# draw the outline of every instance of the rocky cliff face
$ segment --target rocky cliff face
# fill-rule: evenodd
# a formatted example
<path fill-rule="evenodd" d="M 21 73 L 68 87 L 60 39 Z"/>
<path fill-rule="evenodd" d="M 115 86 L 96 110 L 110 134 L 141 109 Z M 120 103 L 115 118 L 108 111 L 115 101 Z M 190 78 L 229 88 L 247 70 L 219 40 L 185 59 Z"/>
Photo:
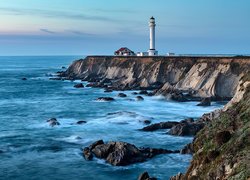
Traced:
<path fill-rule="evenodd" d="M 127 57 L 105 56 L 89 56 L 84 59 L 78 60 L 74 62 L 70 66 L 65 73 L 61 74 L 64 76 L 75 79 L 91 80 L 96 79 L 100 82 L 106 79 L 110 79 L 113 87 L 120 89 L 137 89 L 141 88 L 152 89 L 162 87 L 165 83 L 169 84 L 174 88 L 183 91 L 192 91 L 194 96 L 203 97 L 211 97 L 232 98 L 236 91 L 240 79 L 250 68 L 250 57 L 233 57 L 231 58 L 227 57 L 222 58 L 218 57 Z M 169 90 L 166 86 L 159 91 L 162 93 Z"/>
<path fill-rule="evenodd" d="M 179 174 L 171 179 L 174 180 L 199 179 L 217 180 L 226 179 L 245 180 L 250 178 L 250 106 L 250 72 L 241 78 L 241 82 L 238 87 L 238 90 L 231 102 L 225 107 L 223 112 L 217 117 L 213 118 L 196 136 L 193 142 L 189 146 L 195 152 L 190 166 L 185 174 Z"/>

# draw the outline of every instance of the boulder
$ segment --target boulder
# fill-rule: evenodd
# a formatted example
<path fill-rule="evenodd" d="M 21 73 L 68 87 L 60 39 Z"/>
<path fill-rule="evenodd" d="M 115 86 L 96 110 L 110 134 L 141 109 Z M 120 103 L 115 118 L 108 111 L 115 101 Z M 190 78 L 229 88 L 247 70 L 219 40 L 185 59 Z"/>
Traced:
<path fill-rule="evenodd" d="M 157 180 L 157 178 L 151 177 L 149 176 L 148 172 L 144 172 L 141 174 L 140 175 L 138 178 L 138 180 Z"/>
<path fill-rule="evenodd" d="M 182 102 L 186 102 L 187 100 L 185 96 L 180 92 L 172 92 L 174 93 L 170 93 L 167 97 L 168 97 L 168 99 L 175 101 Z"/>
<path fill-rule="evenodd" d="M 140 130 L 145 131 L 154 131 L 160 129 L 169 129 L 178 124 L 180 123 L 178 122 L 173 121 L 169 121 L 167 122 L 162 122 L 153 124 L 145 127 Z"/>
<path fill-rule="evenodd" d="M 57 121 L 57 119 L 56 118 L 52 118 L 48 120 L 47 121 L 51 127 L 53 127 L 61 124 Z"/>
<path fill-rule="evenodd" d="M 64 66 L 62 66 L 62 69 L 66 69 L 66 67 Z"/>
<path fill-rule="evenodd" d="M 90 150 L 94 149 L 97 145 L 101 145 L 105 143 L 104 142 L 103 140 L 99 140 L 93 143 L 89 146 Z"/>
<path fill-rule="evenodd" d="M 93 159 L 93 155 L 91 151 L 88 147 L 85 147 L 83 150 L 83 155 L 86 160 L 92 160 Z"/>
<path fill-rule="evenodd" d="M 159 154 L 175 153 L 179 153 L 179 151 L 173 151 L 164 149 L 146 148 L 137 148 L 135 145 L 124 142 L 110 142 L 105 144 L 102 140 L 99 140 L 83 150 L 83 154 L 86 160 L 91 160 L 91 155 L 89 154 L 95 155 L 95 157 L 107 160 L 105 161 L 111 164 L 111 165 L 118 166 L 124 166 L 135 163 L 140 162 L 146 161 L 149 158 L 151 158 Z"/>
<path fill-rule="evenodd" d="M 150 176 L 149 176 L 148 172 L 144 172 L 141 174 L 140 175 L 138 178 L 138 180 L 149 180 Z"/>
<path fill-rule="evenodd" d="M 130 93 L 133 95 L 137 95 L 139 93 L 135 92 Z"/>
<path fill-rule="evenodd" d="M 209 97 L 205 98 L 203 98 L 201 102 L 198 104 L 196 105 L 199 106 L 211 106 L 211 98 Z"/>
<path fill-rule="evenodd" d="M 84 85 L 81 83 L 77 83 L 79 84 L 75 84 L 74 87 L 77 88 L 84 88 Z"/>
<path fill-rule="evenodd" d="M 192 136 L 196 135 L 196 133 L 200 131 L 204 126 L 204 123 L 196 122 L 198 123 L 180 123 L 174 126 L 169 130 L 168 134 L 172 135 L 181 136 Z"/>
<path fill-rule="evenodd" d="M 138 101 L 143 101 L 145 99 L 141 96 L 137 96 L 136 99 Z"/>
<path fill-rule="evenodd" d="M 99 101 L 114 101 L 116 99 L 109 97 L 100 97 L 95 100 Z"/>
<path fill-rule="evenodd" d="M 120 93 L 116 96 L 121 97 L 127 97 L 127 95 L 123 93 Z"/>

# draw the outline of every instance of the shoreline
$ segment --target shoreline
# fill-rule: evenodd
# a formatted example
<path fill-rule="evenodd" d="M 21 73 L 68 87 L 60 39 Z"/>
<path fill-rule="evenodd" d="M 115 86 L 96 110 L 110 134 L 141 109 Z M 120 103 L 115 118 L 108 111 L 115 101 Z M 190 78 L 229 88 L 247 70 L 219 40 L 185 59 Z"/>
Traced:
<path fill-rule="evenodd" d="M 221 66 L 221 69 L 212 78 L 220 78 L 220 73 L 224 73 L 228 74 L 222 79 L 226 81 L 231 77 L 230 84 L 226 83 L 227 87 L 234 85 L 234 88 L 230 91 L 232 100 L 225 105 L 222 111 L 218 112 L 213 115 L 212 112 L 207 115 L 208 119 L 205 118 L 205 123 L 197 132 L 201 130 L 205 127 L 207 128 L 207 124 L 213 123 L 213 120 L 220 118 L 221 114 L 225 113 L 232 102 L 235 104 L 242 100 L 243 95 L 235 101 L 235 98 L 239 92 L 239 89 L 242 89 L 242 83 L 248 82 L 248 80 L 243 78 L 249 73 L 250 61 L 250 57 L 243 56 L 231 57 L 206 57 L 176 56 L 138 57 L 110 56 L 88 56 L 83 60 L 74 61 L 68 69 L 64 72 L 59 73 L 59 76 L 63 77 L 67 77 L 72 80 L 78 79 L 90 82 L 98 85 L 93 87 L 105 88 L 108 90 L 109 86 L 111 86 L 110 91 L 117 90 L 139 90 L 133 84 L 133 78 L 131 79 L 132 74 L 124 78 L 128 72 L 134 71 L 135 75 L 137 71 L 145 71 L 149 72 L 156 69 L 159 70 L 161 65 L 164 64 L 164 60 L 169 60 L 166 65 L 164 70 L 170 70 L 166 67 L 171 67 L 175 66 L 178 61 L 184 62 L 189 68 L 185 70 L 183 65 L 178 65 L 176 71 L 180 68 L 188 75 L 181 75 L 177 76 L 180 78 L 176 83 L 166 82 L 155 88 L 156 90 L 152 95 L 159 94 L 163 95 L 166 97 L 173 94 L 178 97 L 171 98 L 174 100 L 182 102 L 184 97 L 183 94 L 183 89 L 188 90 L 188 94 L 196 94 L 191 91 L 199 91 L 199 89 L 192 88 L 182 88 L 184 80 L 190 83 L 198 77 L 195 71 L 200 71 L 199 68 L 203 66 L 202 72 L 206 74 L 205 68 L 211 68 L 206 71 L 211 71 L 212 76 L 215 70 Z M 195 143 L 187 144 L 183 151 L 190 153 L 195 153 L 194 144 Z M 190 176 L 190 166 L 186 175 L 180 174 L 171 178 L 175 180 L 180 180 Z M 213 96 L 210 88 L 205 85 L 207 92 L 200 98 L 209 97 L 207 93 L 210 92 L 210 102 Z M 216 89 L 214 83 L 218 83 L 218 79 L 209 84 L 212 88 Z M 143 66 L 149 66 L 149 68 L 140 68 L 134 69 L 134 67 L 138 67 L 139 63 Z M 150 79 L 150 76 L 144 75 L 144 78 L 136 77 L 142 81 L 146 78 Z M 128 79 L 132 82 L 132 86 L 125 88 L 129 84 Z M 113 88 L 112 85 L 118 83 L 117 88 Z M 211 78 L 209 77 L 205 82 L 209 82 Z M 141 87 L 141 84 L 137 82 L 137 86 Z M 126 86 L 119 86 L 125 83 L 126 81 Z M 157 82 L 157 78 L 152 82 Z M 197 69 L 192 71 L 194 67 Z M 116 73 L 120 71 L 120 75 Z M 107 81 L 106 83 L 102 83 L 103 81 Z M 236 74 L 238 77 L 234 78 Z M 161 74 L 158 70 L 159 75 Z M 217 91 L 220 92 L 219 88 Z M 245 94 L 246 89 L 243 93 Z M 193 166 L 191 162 L 191 167 Z M 223 89 L 222 85 L 221 89 Z"/>

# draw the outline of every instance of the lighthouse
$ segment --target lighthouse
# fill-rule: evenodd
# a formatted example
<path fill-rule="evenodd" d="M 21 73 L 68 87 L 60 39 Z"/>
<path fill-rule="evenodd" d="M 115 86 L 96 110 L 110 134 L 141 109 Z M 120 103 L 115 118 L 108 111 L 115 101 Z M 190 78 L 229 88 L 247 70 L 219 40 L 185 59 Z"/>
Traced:
<path fill-rule="evenodd" d="M 154 56 L 158 55 L 158 51 L 155 50 L 155 26 L 156 26 L 155 22 L 155 18 L 152 16 L 149 21 L 150 33 L 150 49 L 148 51 L 148 55 L 150 56 Z"/>

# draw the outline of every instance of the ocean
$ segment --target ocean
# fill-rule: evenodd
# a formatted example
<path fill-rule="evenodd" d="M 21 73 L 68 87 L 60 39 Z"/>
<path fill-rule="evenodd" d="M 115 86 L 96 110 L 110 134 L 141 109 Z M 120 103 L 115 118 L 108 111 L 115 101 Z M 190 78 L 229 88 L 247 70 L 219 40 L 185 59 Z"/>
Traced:
<path fill-rule="evenodd" d="M 96 140 L 102 139 L 106 142 L 111 141 L 122 141 L 134 144 L 139 147 L 163 148 L 173 150 L 181 149 L 188 143 L 192 141 L 193 137 L 179 137 L 167 135 L 165 130 L 153 132 L 143 132 L 138 130 L 145 126 L 141 121 L 148 119 L 155 123 L 163 121 L 179 121 L 189 117 L 198 118 L 203 114 L 222 107 L 223 103 L 212 102 L 212 106 L 206 107 L 196 106 L 197 102 L 176 102 L 168 101 L 159 96 L 149 97 L 144 95 L 145 101 L 130 101 L 136 98 L 131 93 L 136 91 L 124 91 L 129 96 L 125 98 L 116 97 L 119 92 L 105 93 L 103 89 L 89 88 L 77 89 L 73 87 L 78 81 L 61 81 L 49 80 L 50 76 L 62 70 L 62 66 L 68 67 L 72 61 L 83 57 L 77 56 L 1 56 L 0 61 L 0 174 L 0 179 L 7 180 L 15 179 L 22 180 L 34 179 L 35 180 L 44 179 L 57 180 L 62 179 L 107 180 L 129 180 L 137 179 L 140 173 L 148 171 L 150 175 L 163 180 L 180 172 L 185 172 L 191 159 L 191 155 L 171 154 L 159 155 L 145 162 L 122 167 L 114 167 L 98 159 L 87 161 L 82 157 L 82 148 L 88 146 Z M 116 101 L 112 102 L 99 102 L 94 99 L 103 96 L 115 97 Z M 60 126 L 50 127 L 46 121 L 54 116 L 60 122 Z M 75 125 L 80 119 L 88 122 L 82 125 Z M 26 81 L 21 79 L 25 77 Z"/>

